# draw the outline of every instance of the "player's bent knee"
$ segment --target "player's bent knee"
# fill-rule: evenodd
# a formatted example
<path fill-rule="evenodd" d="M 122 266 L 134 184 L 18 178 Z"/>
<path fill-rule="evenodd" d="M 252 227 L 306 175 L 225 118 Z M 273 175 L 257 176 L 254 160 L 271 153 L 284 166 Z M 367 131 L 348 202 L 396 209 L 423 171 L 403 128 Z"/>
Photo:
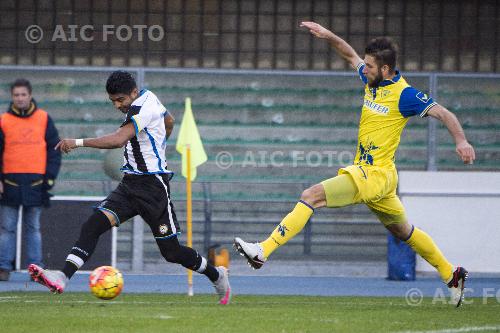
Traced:
<path fill-rule="evenodd" d="M 159 247 L 161 253 L 164 258 L 169 262 L 174 263 L 178 263 L 181 261 L 180 250 L 180 245 L 177 239 L 177 237 L 170 237 L 172 238 L 162 239 L 157 239 L 157 243 Z"/>
<path fill-rule="evenodd" d="M 117 226 L 118 223 L 115 216 L 111 213 L 107 211 L 103 210 L 99 210 L 99 212 L 100 212 L 106 216 L 108 220 L 112 227 L 113 226 Z"/>
<path fill-rule="evenodd" d="M 386 228 L 397 238 L 404 241 L 407 240 L 411 232 L 411 225 L 407 223 L 395 223 L 393 224 L 387 225 Z"/>
<path fill-rule="evenodd" d="M 162 255 L 165 259 L 166 260 L 171 263 L 179 263 L 180 259 L 177 253 L 178 252 L 162 252 Z"/>
<path fill-rule="evenodd" d="M 305 190 L 302 193 L 300 200 L 305 202 L 311 206 L 315 208 L 323 206 L 326 204 L 326 199 L 324 189 L 322 185 L 321 184 L 317 184 Z"/>
<path fill-rule="evenodd" d="M 105 215 L 100 211 L 95 211 L 89 218 L 82 226 L 81 230 L 81 234 L 84 235 L 99 237 L 103 233 L 110 229 L 112 227 L 109 223 L 109 221 Z"/>

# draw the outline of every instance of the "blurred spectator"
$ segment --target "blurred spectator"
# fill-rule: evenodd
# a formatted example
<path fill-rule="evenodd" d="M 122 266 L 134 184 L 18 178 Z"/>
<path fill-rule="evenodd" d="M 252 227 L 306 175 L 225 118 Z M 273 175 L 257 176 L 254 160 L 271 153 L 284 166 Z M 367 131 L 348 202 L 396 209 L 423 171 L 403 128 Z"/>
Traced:
<path fill-rule="evenodd" d="M 0 233 L 0 281 L 8 281 L 14 263 L 16 250 L 16 235 L 19 207 L 23 207 L 22 217 L 25 228 L 24 239 L 28 263 L 42 264 L 42 248 L 40 228 L 40 217 L 42 206 L 48 206 L 51 194 L 47 192 L 54 186 L 54 181 L 59 171 L 61 162 L 61 153 L 53 149 L 59 140 L 58 132 L 52 120 L 45 111 L 37 107 L 36 103 L 32 96 L 32 88 L 30 82 L 24 79 L 18 79 L 11 86 L 12 101 L 7 112 L 0 115 L 0 192 L 1 196 Z"/>

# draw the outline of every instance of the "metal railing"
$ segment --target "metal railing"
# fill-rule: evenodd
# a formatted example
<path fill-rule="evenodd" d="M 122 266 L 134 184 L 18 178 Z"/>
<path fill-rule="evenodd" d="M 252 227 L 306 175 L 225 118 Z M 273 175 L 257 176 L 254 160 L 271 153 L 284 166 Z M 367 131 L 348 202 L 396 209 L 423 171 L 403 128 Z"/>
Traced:
<path fill-rule="evenodd" d="M 125 69 L 135 74 L 138 86 L 143 88 L 147 80 L 149 74 L 190 74 L 211 75 L 218 76 L 223 75 L 227 76 L 242 75 L 255 75 L 265 77 L 276 76 L 299 77 L 345 77 L 353 78 L 357 76 L 357 72 L 333 71 L 303 71 L 281 70 L 250 70 L 228 69 L 201 69 L 167 68 L 128 67 Z M 500 88 L 500 74 L 494 73 L 457 73 L 409 72 L 404 73 L 405 77 L 414 78 L 428 78 L 427 85 L 430 96 L 436 100 L 440 94 L 440 90 L 439 83 L 444 80 L 454 79 L 491 80 Z M 0 73 L 3 71 L 16 71 L 30 73 L 57 72 L 109 72 L 117 70 L 123 70 L 123 67 L 108 67 L 60 66 L 17 66 L 5 65 L 0 67 Z M 434 171 L 438 170 L 437 163 L 437 143 L 436 139 L 437 125 L 437 121 L 432 117 L 428 123 L 427 132 L 427 170 Z M 420 87 L 420 90 L 425 91 L 426 89 Z M 490 107 L 497 107 L 496 103 Z"/>
<path fill-rule="evenodd" d="M 212 70 L 202 69 L 165 69 L 134 67 L 129 67 L 125 69 L 135 74 L 139 87 L 144 87 L 148 79 L 148 75 L 160 73 L 167 74 L 194 74 L 219 76 L 248 75 L 256 75 L 264 77 L 270 77 L 279 75 L 291 78 L 304 77 L 353 78 L 357 76 L 355 72 L 302 71 L 290 71 L 274 70 L 270 71 L 260 70 L 229 70 L 216 69 Z M 405 74 L 406 77 L 425 79 L 431 96 L 436 99 L 444 89 L 449 88 L 440 86 L 440 82 L 445 82 L 450 79 L 457 80 L 461 82 L 467 80 L 489 80 L 500 87 L 500 74 L 464 73 L 436 73 L 424 72 L 420 73 L 410 72 Z M 124 68 L 118 67 L 77 67 L 55 66 L 0 66 L 0 74 L 6 71 L 10 71 L 8 79 L 11 80 L 13 70 L 28 77 L 34 73 L 38 74 L 45 73 L 49 79 L 51 74 L 55 72 L 74 73 L 84 72 L 103 73 L 103 76 L 112 71 Z M 213 184 L 209 182 L 201 182 L 203 199 L 195 199 L 195 202 L 203 204 L 203 248 L 206 252 L 212 244 L 213 233 L 214 204 L 223 200 L 214 198 L 212 191 Z M 133 228 L 131 244 L 132 258 L 131 264 L 133 270 L 140 270 L 144 262 L 143 252 L 144 240 L 143 223 L 137 220 L 133 224 Z M 437 123 L 432 118 L 427 127 L 427 170 L 436 170 L 438 165 L 437 158 Z M 301 244 L 303 255 L 310 255 L 314 242 L 314 227 L 315 223 L 313 218 L 312 223 L 308 223 L 303 232 L 303 238 Z M 111 181 L 102 181 L 102 192 L 106 193 L 112 190 Z M 307 188 L 310 184 L 302 183 L 303 189 Z M 7 81 L 5 75 L 0 81 Z M 494 108 L 497 104 L 491 104 L 490 107 Z M 272 201 L 267 199 L 266 204 Z"/>

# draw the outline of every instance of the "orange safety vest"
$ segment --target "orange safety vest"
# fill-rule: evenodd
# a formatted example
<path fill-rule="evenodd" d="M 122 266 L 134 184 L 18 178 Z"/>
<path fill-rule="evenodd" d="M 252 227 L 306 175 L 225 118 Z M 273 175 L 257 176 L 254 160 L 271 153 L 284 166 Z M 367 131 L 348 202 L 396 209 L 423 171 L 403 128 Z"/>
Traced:
<path fill-rule="evenodd" d="M 19 117 L 9 113 L 5 113 L 0 116 L 0 127 L 4 136 L 3 163 L 3 174 L 14 173 L 26 173 L 45 174 L 47 162 L 47 144 L 45 139 L 48 120 L 48 113 L 41 109 L 37 109 L 33 114 L 28 117 Z"/>

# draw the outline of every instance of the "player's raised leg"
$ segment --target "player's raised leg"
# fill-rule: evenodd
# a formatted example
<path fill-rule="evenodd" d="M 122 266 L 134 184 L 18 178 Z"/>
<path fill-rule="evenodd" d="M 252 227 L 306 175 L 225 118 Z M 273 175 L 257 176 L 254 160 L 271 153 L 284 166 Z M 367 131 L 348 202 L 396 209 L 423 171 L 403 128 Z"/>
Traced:
<path fill-rule="evenodd" d="M 465 281 L 468 277 L 468 273 L 466 269 L 462 267 L 454 267 L 446 258 L 431 237 L 424 231 L 406 222 L 401 224 L 394 224 L 388 228 L 395 236 L 404 241 L 417 253 L 437 270 L 441 278 L 448 286 L 452 295 L 452 300 L 457 307 L 461 305 L 464 297 L 464 293 Z"/>
<path fill-rule="evenodd" d="M 141 215 L 150 227 L 163 257 L 169 262 L 179 264 L 186 268 L 207 276 L 214 286 L 215 290 L 219 297 L 219 303 L 224 305 L 230 303 L 231 293 L 231 288 L 229 282 L 227 269 L 223 267 L 215 267 L 208 262 L 206 258 L 202 256 L 195 250 L 191 248 L 180 244 L 177 237 L 180 233 L 180 228 L 170 194 L 170 186 L 168 176 L 164 176 L 156 175 L 155 177 L 149 178 L 148 182 L 151 182 L 151 186 L 138 188 L 135 192 L 136 199 L 144 203 L 144 213 Z M 158 200 L 150 200 L 155 197 Z M 143 180 L 141 184 L 146 183 Z"/>
<path fill-rule="evenodd" d="M 268 238 L 260 243 L 247 243 L 237 236 L 234 241 L 234 246 L 241 255 L 245 256 L 250 266 L 255 269 L 259 269 L 273 252 L 278 248 L 286 243 L 301 231 L 312 215 L 315 209 L 327 206 L 330 207 L 340 207 L 354 203 L 355 197 L 357 193 L 357 189 L 350 175 L 342 175 L 326 180 L 307 189 L 302 194 L 300 200 L 295 207 L 282 221 L 274 230 Z"/>
<path fill-rule="evenodd" d="M 229 303 L 231 298 L 231 289 L 228 277 L 228 270 L 222 266 L 216 267 L 210 264 L 206 259 L 193 249 L 182 245 L 178 241 L 177 237 L 175 234 L 165 238 L 155 237 L 161 253 L 164 258 L 169 262 L 179 264 L 188 269 L 195 271 L 208 277 L 213 284 L 216 291 L 219 297 L 219 303 L 225 305 Z"/>
<path fill-rule="evenodd" d="M 325 202 L 325 196 L 322 184 L 317 184 L 306 190 L 302 194 L 300 200 L 292 211 L 284 218 L 267 239 L 260 243 L 247 243 L 237 236 L 234 241 L 234 246 L 241 255 L 245 256 L 250 266 L 255 269 L 261 268 L 269 255 L 279 247 L 283 245 L 301 231 L 314 212 L 314 208 L 324 206 Z"/>
<path fill-rule="evenodd" d="M 68 255 L 62 271 L 48 270 L 42 268 L 34 264 L 29 265 L 28 271 L 33 280 L 47 287 L 51 292 L 58 293 L 63 292 L 69 280 L 74 274 L 90 257 L 93 253 L 97 244 L 100 235 L 109 230 L 114 222 L 114 217 L 109 213 L 96 210 L 86 222 L 82 226 L 79 238 Z"/>
<path fill-rule="evenodd" d="M 462 267 L 454 267 L 446 258 L 431 237 L 424 231 L 408 223 L 403 207 L 396 195 L 390 199 L 384 199 L 384 202 L 377 204 L 382 205 L 399 207 L 402 213 L 397 215 L 374 211 L 379 219 L 392 234 L 399 239 L 406 242 L 410 247 L 437 270 L 442 280 L 450 289 L 452 296 L 452 300 L 457 307 L 461 305 L 463 300 L 464 295 L 463 291 L 468 274 L 467 270 Z"/>

